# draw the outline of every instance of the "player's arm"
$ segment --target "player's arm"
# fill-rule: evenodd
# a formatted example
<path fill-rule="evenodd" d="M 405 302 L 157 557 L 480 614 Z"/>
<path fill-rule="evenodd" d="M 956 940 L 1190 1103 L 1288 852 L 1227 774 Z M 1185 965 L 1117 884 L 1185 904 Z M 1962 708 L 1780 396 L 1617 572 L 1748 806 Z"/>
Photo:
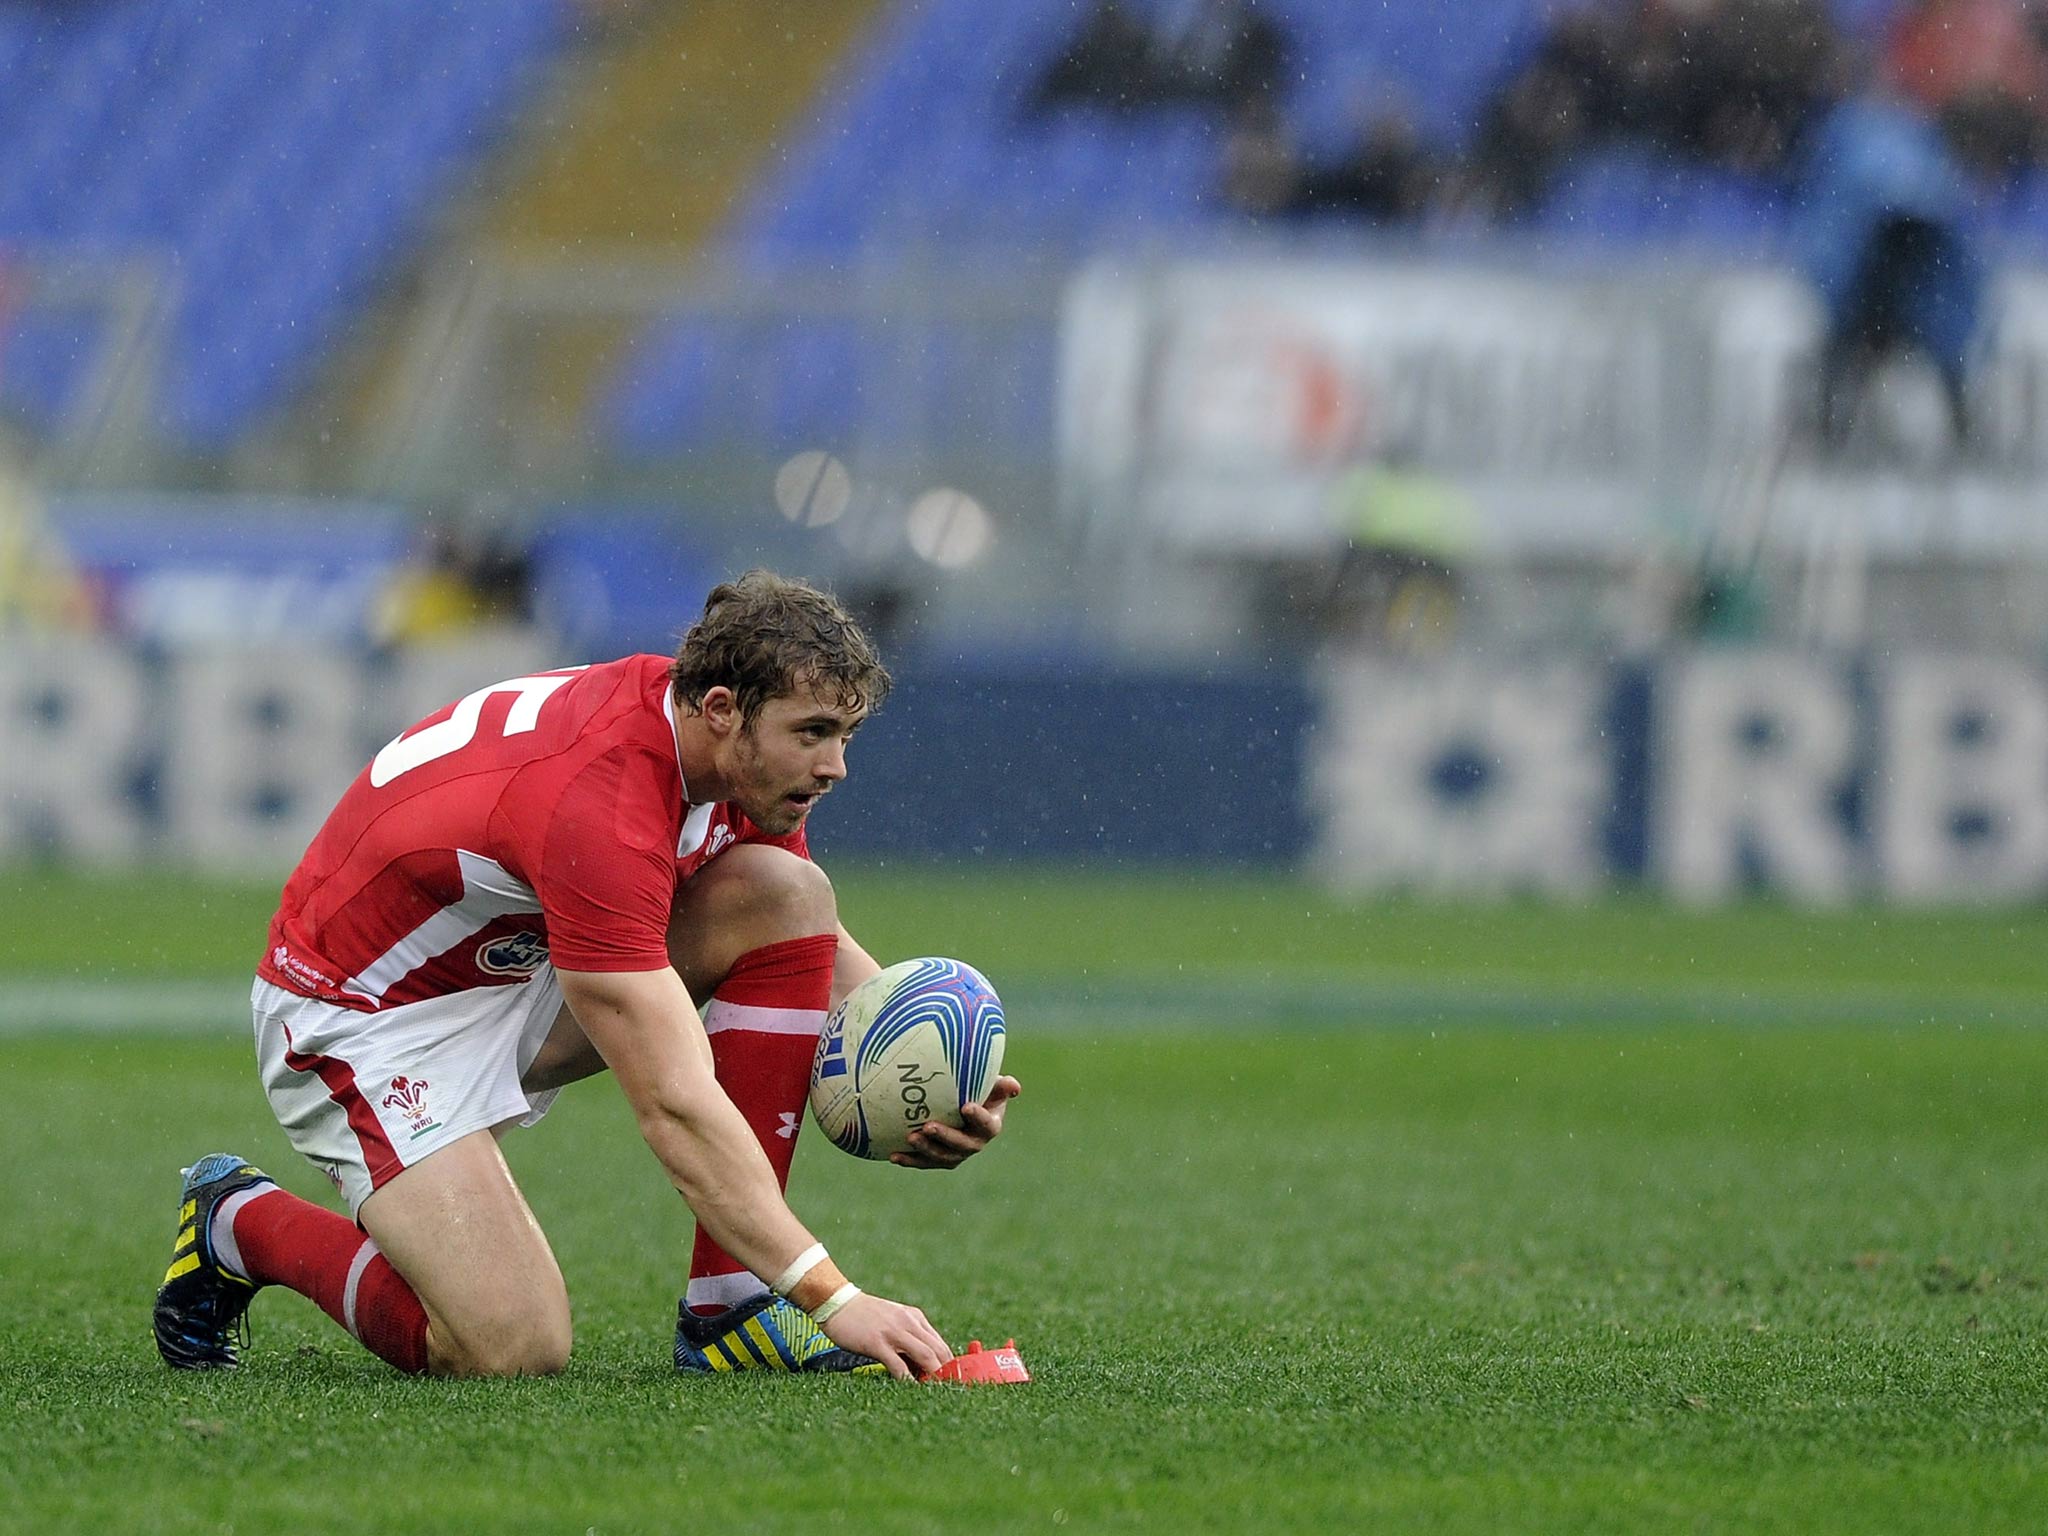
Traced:
<path fill-rule="evenodd" d="M 891 1155 L 891 1161 L 901 1166 L 929 1169 L 951 1169 L 985 1148 L 1001 1133 L 1008 1102 L 1021 1093 L 1021 1084 L 1014 1076 L 998 1076 L 983 1104 L 963 1107 L 964 1127 L 956 1128 L 931 1121 L 911 1133 L 911 1149 Z M 836 1008 L 852 990 L 882 968 L 854 939 L 841 923 L 832 990 L 832 1006 Z"/>
<path fill-rule="evenodd" d="M 757 1275 L 773 1282 L 815 1241 L 783 1200 L 773 1169 L 743 1117 L 716 1081 L 709 1043 L 687 989 L 672 967 L 649 971 L 557 973 L 570 1010 L 619 1083 L 653 1152 L 710 1236 Z M 945 1342 L 917 1308 L 859 1293 L 820 1324 L 835 1343 L 883 1361 L 898 1376 L 934 1369 L 951 1356 Z M 816 1263 L 784 1290 L 791 1302 L 810 1313 L 845 1286 L 845 1277 L 829 1258 Z"/>

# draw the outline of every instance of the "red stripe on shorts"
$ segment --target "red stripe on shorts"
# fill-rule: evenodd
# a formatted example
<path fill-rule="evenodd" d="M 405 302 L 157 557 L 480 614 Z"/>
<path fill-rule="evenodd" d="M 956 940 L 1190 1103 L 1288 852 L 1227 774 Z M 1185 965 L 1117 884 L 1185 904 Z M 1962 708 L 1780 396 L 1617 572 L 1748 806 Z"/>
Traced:
<path fill-rule="evenodd" d="M 344 1109 L 347 1122 L 357 1139 L 374 1191 L 405 1168 L 385 1134 L 370 1105 L 357 1088 L 353 1067 L 338 1058 L 301 1053 L 290 1047 L 290 1030 L 286 1028 L 286 1065 L 294 1071 L 315 1073 L 328 1088 L 330 1099 Z"/>

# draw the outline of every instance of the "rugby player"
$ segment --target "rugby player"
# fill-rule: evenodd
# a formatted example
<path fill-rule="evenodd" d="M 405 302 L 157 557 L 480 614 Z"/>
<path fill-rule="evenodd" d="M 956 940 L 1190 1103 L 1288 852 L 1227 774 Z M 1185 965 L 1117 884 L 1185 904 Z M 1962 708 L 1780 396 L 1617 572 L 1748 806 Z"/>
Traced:
<path fill-rule="evenodd" d="M 678 1369 L 922 1373 L 951 1355 L 920 1309 L 859 1291 L 783 1201 L 817 1035 L 829 1008 L 880 967 L 839 924 L 830 882 L 809 858 L 804 825 L 814 804 L 846 777 L 846 745 L 891 686 L 871 643 L 829 595 L 757 570 L 713 590 L 675 658 L 647 655 L 515 679 L 472 693 L 389 742 L 343 795 L 284 889 L 252 996 L 260 1077 L 287 1138 L 338 1186 L 350 1217 L 292 1196 L 238 1156 L 212 1153 L 186 1170 L 174 1256 L 156 1299 L 153 1329 L 162 1358 L 179 1369 L 235 1366 L 250 1299 L 268 1284 L 297 1290 L 398 1370 L 458 1376 L 558 1372 L 571 1352 L 571 1316 L 562 1274 L 497 1145 L 506 1130 L 539 1120 L 563 1084 L 609 1069 L 634 1111 L 642 1135 L 698 1220 L 674 1347 Z M 1005 1076 L 960 1129 L 930 1124 L 899 1163 L 953 1168 L 997 1137 L 1018 1082 Z"/>

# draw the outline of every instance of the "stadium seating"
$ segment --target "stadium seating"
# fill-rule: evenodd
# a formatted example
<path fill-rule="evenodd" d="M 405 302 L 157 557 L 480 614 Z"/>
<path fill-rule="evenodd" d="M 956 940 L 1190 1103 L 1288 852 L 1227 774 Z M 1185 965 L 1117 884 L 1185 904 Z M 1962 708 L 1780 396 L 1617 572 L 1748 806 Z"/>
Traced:
<path fill-rule="evenodd" d="M 498 0 L 487 9 L 369 0 L 338 8 L 307 0 L 110 0 L 74 5 L 0 3 L 0 248 L 108 259 L 145 252 L 166 262 L 181 293 L 167 341 L 158 415 L 166 435 L 202 451 L 235 442 L 307 381 L 325 349 L 451 195 L 481 143 L 509 119 L 566 33 L 567 0 Z M 1225 139 L 1215 114 L 1189 108 L 1123 113 L 1026 110 L 1031 88 L 1087 9 L 1073 0 L 901 0 L 849 62 L 812 123 L 734 215 L 722 242 L 726 258 L 757 275 L 796 265 L 891 268 L 1031 249 L 1057 260 L 1087 252 L 1212 244 L 1239 236 L 1244 224 L 1217 196 Z M 789 445 L 866 433 L 996 431 L 1033 453 L 1049 435 L 1050 397 L 994 409 L 958 335 L 843 319 L 783 330 L 683 314 L 650 331 L 600 403 L 607 437 L 625 451 L 656 456 L 725 438 Z M 1291 126 L 1312 150 L 1338 142 L 1361 86 L 1398 92 L 1433 143 L 1454 147 L 1470 137 L 1488 94 L 1540 33 L 1555 0 L 1262 0 L 1289 32 L 1301 67 L 1284 106 Z M 1571 166 L 1532 223 L 1539 236 L 1623 253 L 1673 243 L 1748 256 L 1769 248 L 1785 224 L 1781 197 L 1746 179 L 1610 149 Z M 49 419 L 74 397 L 95 359 L 90 315 L 30 308 L 0 329 L 0 401 Z M 2048 186 L 2023 187 L 1993 218 L 2007 235 L 2048 239 Z M 1845 28 L 1867 35 L 1899 0 L 1832 0 Z M 1049 379 L 1049 358 L 1018 356 L 1003 377 Z"/>
<path fill-rule="evenodd" d="M 342 7 L 313 0 L 104 0 L 93 5 L 0 5 L 0 251 L 17 246 L 44 261 L 146 254 L 165 262 L 180 290 L 161 383 L 160 424 L 171 437 L 201 450 L 231 442 L 304 382 L 322 350 L 454 188 L 479 146 L 506 121 L 563 35 L 565 0 L 495 0 L 489 7 L 421 5 L 411 0 L 356 0 Z M 47 417 L 60 411 L 88 365 L 91 342 L 76 316 L 20 315 L 0 357 L 0 381 L 10 405 Z"/>
<path fill-rule="evenodd" d="M 735 220 L 728 246 L 749 264 L 792 258 L 845 262 L 864 250 L 939 240 L 954 248 L 1111 248 L 1240 223 L 1216 198 L 1224 139 L 1213 114 L 1165 109 L 1118 114 L 1080 107 L 1033 115 L 1025 109 L 1029 91 L 1089 8 L 1072 0 L 906 0 L 852 65 L 827 109 Z M 1436 0 L 1363 5 L 1351 0 L 1263 0 L 1263 10 L 1284 24 L 1300 67 L 1284 108 L 1291 130 L 1311 152 L 1335 147 L 1347 133 L 1360 92 L 1387 92 L 1413 114 L 1426 139 L 1445 150 L 1467 143 L 1494 88 L 1539 39 L 1559 0 Z M 1623 154 L 1600 154 L 1578 169 L 1561 193 L 1574 206 L 1545 216 L 1626 249 L 1676 238 L 1723 250 L 1747 250 L 1759 232 L 1781 225 L 1785 210 L 1771 189 L 1741 176 Z M 1850 37 L 1870 38 L 1886 24 L 1901 0 L 1830 0 L 1839 25 Z M 1991 214 L 1994 223 L 2036 231 L 2033 191 Z"/>
<path fill-rule="evenodd" d="M 1192 109 L 1027 111 L 1028 92 L 1088 10 L 1073 0 L 903 0 L 851 61 L 815 121 L 731 221 L 723 255 L 743 269 L 894 267 L 936 251 L 955 264 L 1026 249 L 1052 254 L 1210 246 L 1242 236 L 1245 221 L 1219 199 L 1225 136 L 1215 114 Z M 818 325 L 772 340 L 695 315 L 677 315 L 645 336 L 599 407 L 610 441 L 626 452 L 660 456 L 741 432 L 752 440 L 838 442 L 877 377 L 924 379 L 944 371 L 921 350 L 933 342 Z M 1360 88 L 1386 88 L 1410 107 L 1427 139 L 1444 148 L 1468 142 L 1490 93 L 1540 36 L 1554 0 L 1428 0 L 1382 5 L 1343 0 L 1264 0 L 1264 9 L 1285 24 L 1303 66 L 1285 107 L 1290 126 L 1310 150 L 1332 148 L 1347 131 Z M 1754 260 L 1780 248 L 1789 212 L 1783 192 L 1760 180 L 1621 148 L 1591 152 L 1562 175 L 1529 231 L 1547 242 L 1621 256 L 1678 245 L 1710 256 Z M 1988 215 L 2000 234 L 2038 242 L 2048 235 L 2048 186 L 2032 184 Z M 1844 31 L 1867 38 L 1886 23 L 1900 0 L 1832 0 Z M 968 429 L 943 417 L 953 398 L 941 380 L 932 384 L 942 434 Z M 1025 432 L 1045 430 L 1050 409 L 1020 413 Z M 732 381 L 745 378 L 745 421 L 736 421 Z"/>

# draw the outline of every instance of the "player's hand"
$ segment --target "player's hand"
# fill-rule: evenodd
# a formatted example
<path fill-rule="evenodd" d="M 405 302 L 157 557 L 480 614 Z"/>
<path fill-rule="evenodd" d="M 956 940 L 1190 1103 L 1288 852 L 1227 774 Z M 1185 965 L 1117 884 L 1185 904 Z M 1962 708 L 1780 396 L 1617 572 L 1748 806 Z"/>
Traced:
<path fill-rule="evenodd" d="M 987 1099 L 981 1105 L 966 1105 L 961 1112 L 965 1124 L 961 1129 L 929 1121 L 910 1134 L 910 1150 L 892 1154 L 890 1161 L 900 1166 L 924 1169 L 952 1169 L 989 1145 L 1002 1131 L 1008 1102 L 1021 1094 L 1021 1083 L 1011 1076 L 998 1076 Z"/>
<path fill-rule="evenodd" d="M 833 1343 L 881 1361 L 895 1378 L 910 1378 L 935 1369 L 953 1357 L 951 1349 L 918 1308 L 865 1293 L 848 1302 L 821 1327 Z"/>

